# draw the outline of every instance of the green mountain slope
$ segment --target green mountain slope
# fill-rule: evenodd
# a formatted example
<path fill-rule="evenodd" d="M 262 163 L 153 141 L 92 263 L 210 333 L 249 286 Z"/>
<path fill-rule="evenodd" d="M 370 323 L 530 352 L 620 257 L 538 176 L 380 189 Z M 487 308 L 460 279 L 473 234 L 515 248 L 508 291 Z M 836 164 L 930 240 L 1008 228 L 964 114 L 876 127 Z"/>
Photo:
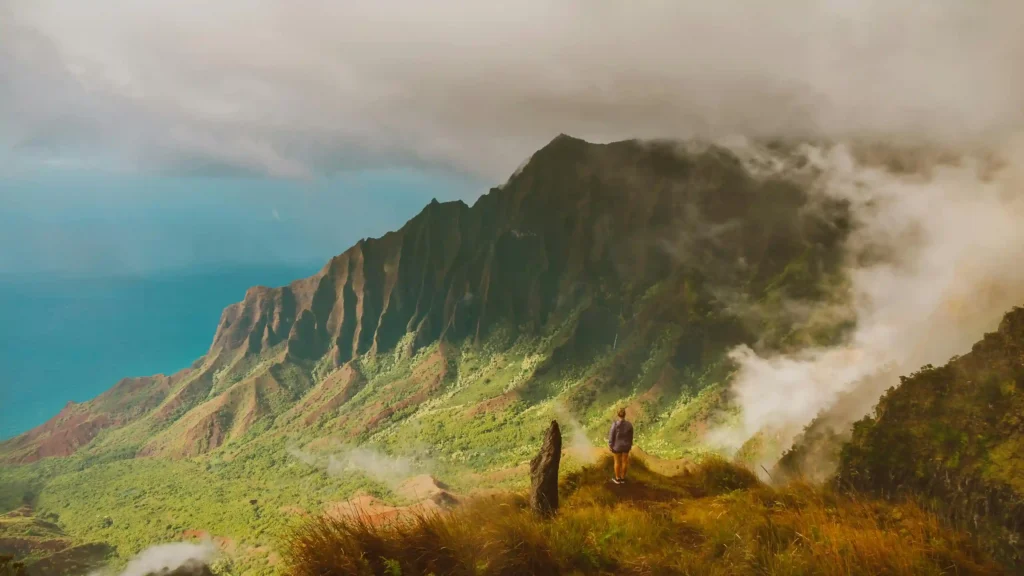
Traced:
<path fill-rule="evenodd" d="M 27 503 L 54 517 L 78 540 L 111 542 L 123 558 L 150 544 L 204 531 L 227 539 L 244 562 L 267 566 L 266 547 L 300 510 L 317 511 L 360 490 L 395 500 L 394 478 L 426 470 L 460 490 L 520 484 L 526 477 L 516 471 L 532 455 L 543 424 L 555 415 L 569 425 L 576 464 L 589 461 L 615 408 L 627 404 L 640 433 L 638 443 L 653 454 L 678 457 L 698 448 L 695 440 L 724 403 L 724 386 L 731 369 L 724 353 L 739 343 L 776 350 L 831 341 L 845 328 L 837 319 L 786 314 L 785 302 L 843 299 L 846 290 L 839 266 L 848 219 L 845 205 L 812 193 L 795 178 L 756 176 L 735 153 L 718 147 L 628 141 L 599 146 L 561 135 L 534 155 L 521 170 L 473 204 L 433 202 L 398 231 L 361 242 L 329 262 L 318 274 L 279 288 L 256 287 L 224 311 L 209 353 L 178 374 L 125 380 L 92 402 L 70 405 L 47 424 L 0 445 L 0 503 L 8 509 Z"/>
<path fill-rule="evenodd" d="M 530 405 L 562 394 L 571 408 L 591 416 L 589 410 L 633 394 L 636 411 L 650 420 L 671 415 L 667 408 L 684 390 L 691 396 L 721 377 L 721 351 L 741 342 L 783 345 L 795 332 L 792 325 L 753 326 L 731 311 L 737 300 L 770 306 L 783 298 L 822 298 L 836 293 L 839 248 L 845 227 L 843 205 L 812 197 L 791 180 L 753 178 L 732 153 L 715 147 L 680 149 L 677 145 L 624 142 L 600 146 L 561 136 L 536 154 L 503 188 L 493 190 L 470 207 L 462 203 L 432 204 L 400 230 L 359 244 L 329 262 L 319 274 L 281 288 L 254 288 L 224 313 L 209 353 L 190 368 L 169 377 L 127 379 L 93 402 L 69 406 L 46 425 L 0 445 L 0 457 L 10 462 L 30 462 L 49 456 L 66 456 L 88 445 L 95 453 L 116 448 L 145 456 L 187 457 L 207 453 L 261 428 L 297 429 L 317 425 L 347 437 L 363 436 L 410 413 L 410 408 L 460 387 L 473 390 L 457 400 L 508 404 L 519 399 Z M 489 367 L 458 363 L 467 354 L 485 357 Z"/>
<path fill-rule="evenodd" d="M 986 335 L 966 354 L 939 368 L 928 366 L 904 379 L 881 399 L 875 416 L 856 423 L 851 441 L 841 450 L 840 482 L 891 497 L 922 495 L 935 508 L 969 531 L 982 534 L 994 552 L 1011 564 L 1024 565 L 1024 309 L 1017 308 L 1006 315 L 997 331 Z"/>

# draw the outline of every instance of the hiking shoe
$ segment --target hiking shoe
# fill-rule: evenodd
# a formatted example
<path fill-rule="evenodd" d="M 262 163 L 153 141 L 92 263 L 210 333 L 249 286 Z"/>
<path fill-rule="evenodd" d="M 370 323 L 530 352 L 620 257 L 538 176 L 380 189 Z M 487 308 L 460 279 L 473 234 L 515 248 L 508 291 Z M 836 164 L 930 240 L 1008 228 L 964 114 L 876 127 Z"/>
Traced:
<path fill-rule="evenodd" d="M 624 484 L 626 483 L 626 479 L 624 478 L 617 480 L 617 483 L 620 484 Z"/>

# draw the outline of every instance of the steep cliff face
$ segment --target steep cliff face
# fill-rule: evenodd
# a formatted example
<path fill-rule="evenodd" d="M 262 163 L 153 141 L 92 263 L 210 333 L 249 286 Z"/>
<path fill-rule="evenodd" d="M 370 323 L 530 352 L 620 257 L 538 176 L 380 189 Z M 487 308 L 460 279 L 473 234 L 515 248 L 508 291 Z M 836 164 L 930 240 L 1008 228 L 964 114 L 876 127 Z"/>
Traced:
<path fill-rule="evenodd" d="M 103 429 L 136 422 L 132 435 L 146 437 L 139 453 L 188 456 L 208 451 L 244 434 L 259 419 L 311 423 L 345 412 L 337 426 L 355 437 L 427 400 L 457 373 L 446 367 L 454 361 L 441 346 L 422 370 L 391 379 L 357 409 L 341 410 L 367 382 L 354 363 L 397 350 L 406 357 L 438 342 L 480 342 L 500 326 L 534 336 L 570 318 L 569 329 L 537 369 L 537 376 L 590 361 L 605 350 L 611 360 L 568 394 L 568 404 L 583 409 L 635 377 L 666 331 L 673 334 L 653 378 L 641 392 L 640 401 L 656 403 L 679 393 L 680 381 L 674 374 L 699 372 L 729 345 L 767 341 L 763 329 L 728 311 L 739 301 L 756 301 L 772 290 L 807 299 L 823 297 L 822 278 L 837 271 L 846 226 L 845 206 L 813 194 L 790 179 L 754 177 L 735 154 L 719 147 L 631 141 L 597 145 L 561 135 L 539 151 L 505 185 L 491 190 L 470 206 L 462 202 L 432 203 L 397 231 L 360 242 L 328 262 L 318 274 L 279 288 L 255 287 L 223 313 L 209 353 L 181 375 L 110 394 L 130 399 L 131 410 L 98 399 L 65 415 L 0 447 L 0 458 L 24 460 L 72 453 Z M 478 398 L 489 406 L 540 396 L 526 386 Z"/>
<path fill-rule="evenodd" d="M 551 313 L 573 307 L 585 296 L 603 290 L 620 294 L 628 301 L 680 268 L 699 269 L 714 280 L 765 281 L 805 249 L 816 250 L 816 267 L 842 236 L 834 216 L 842 208 L 821 203 L 822 213 L 801 212 L 812 199 L 792 182 L 754 180 L 729 151 L 712 147 L 684 152 L 673 144 L 625 142 L 599 146 L 561 135 L 540 151 L 502 188 L 494 189 L 470 207 L 461 202 L 432 203 L 398 231 L 363 241 L 330 261 L 317 275 L 278 289 L 251 288 L 244 301 L 225 310 L 211 352 L 238 350 L 255 355 L 285 340 L 290 358 L 311 360 L 330 353 L 336 367 L 360 355 L 392 349 L 406 333 L 414 334 L 413 347 L 444 337 L 480 336 L 497 320 L 535 328 L 544 324 Z"/>

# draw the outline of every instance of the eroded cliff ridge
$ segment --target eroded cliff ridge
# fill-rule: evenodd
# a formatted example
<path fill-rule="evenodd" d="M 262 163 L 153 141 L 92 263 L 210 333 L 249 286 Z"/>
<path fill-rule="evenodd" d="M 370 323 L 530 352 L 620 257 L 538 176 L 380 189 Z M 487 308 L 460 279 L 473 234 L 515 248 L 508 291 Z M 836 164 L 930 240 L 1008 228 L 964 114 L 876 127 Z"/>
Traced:
<path fill-rule="evenodd" d="M 848 227 L 845 205 L 813 193 L 797 179 L 761 175 L 733 151 L 712 145 L 628 141 L 599 145 L 561 135 L 539 151 L 502 186 L 489 191 L 472 204 L 433 201 L 399 230 L 361 241 L 330 261 L 315 275 L 278 288 L 255 287 L 223 312 L 209 353 L 176 375 L 126 379 L 93 401 L 69 406 L 51 421 L 0 446 L 3 460 L 22 462 L 75 453 L 105 430 L 104 443 L 121 446 L 128 435 L 140 455 L 188 456 L 207 452 L 244 435 L 261 421 L 264 427 L 311 425 L 328 419 L 351 435 L 365 434 L 439 393 L 461 371 L 451 357 L 459 347 L 485 341 L 499 329 L 527 336 L 558 335 L 521 386 L 481 395 L 474 410 L 485 413 L 514 399 L 536 401 L 557 393 L 530 388 L 531 377 L 571 370 L 588 372 L 576 385 L 559 391 L 574 408 L 585 412 L 599 398 L 629 394 L 655 347 L 661 352 L 659 363 L 634 392 L 639 411 L 651 413 L 680 396 L 682 373 L 698 374 L 720 363 L 725 350 L 739 343 L 783 347 L 818 329 L 769 311 L 782 300 L 833 298 L 840 286 L 841 244 Z M 429 346 L 434 352 L 402 381 L 387 383 L 374 400 L 344 409 L 373 376 L 364 374 L 366 360 L 393 352 L 410 358 Z M 754 318 L 742 310 L 754 304 L 770 313 Z"/>

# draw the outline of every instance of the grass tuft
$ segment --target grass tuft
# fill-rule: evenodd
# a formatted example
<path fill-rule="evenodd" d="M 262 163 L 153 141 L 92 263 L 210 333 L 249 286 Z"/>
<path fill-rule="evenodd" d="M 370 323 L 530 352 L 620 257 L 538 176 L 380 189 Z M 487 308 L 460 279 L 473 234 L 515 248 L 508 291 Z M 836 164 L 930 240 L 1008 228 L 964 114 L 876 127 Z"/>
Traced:
<path fill-rule="evenodd" d="M 479 575 L 534 574 L 798 574 L 983 575 L 1002 573 L 1000 568 L 977 550 L 966 535 L 951 531 L 933 515 L 912 504 L 895 504 L 844 495 L 802 483 L 776 489 L 761 483 L 752 471 L 720 459 L 710 458 L 674 477 L 656 474 L 639 460 L 633 461 L 626 486 L 611 484 L 611 459 L 567 475 L 561 484 L 563 506 L 556 517 L 546 521 L 531 514 L 524 496 L 514 494 L 477 498 L 449 512 L 424 515 L 382 526 L 363 518 L 345 520 L 327 516 L 311 519 L 284 540 L 283 553 L 287 573 L 296 576 L 332 574 L 426 574 Z"/>

